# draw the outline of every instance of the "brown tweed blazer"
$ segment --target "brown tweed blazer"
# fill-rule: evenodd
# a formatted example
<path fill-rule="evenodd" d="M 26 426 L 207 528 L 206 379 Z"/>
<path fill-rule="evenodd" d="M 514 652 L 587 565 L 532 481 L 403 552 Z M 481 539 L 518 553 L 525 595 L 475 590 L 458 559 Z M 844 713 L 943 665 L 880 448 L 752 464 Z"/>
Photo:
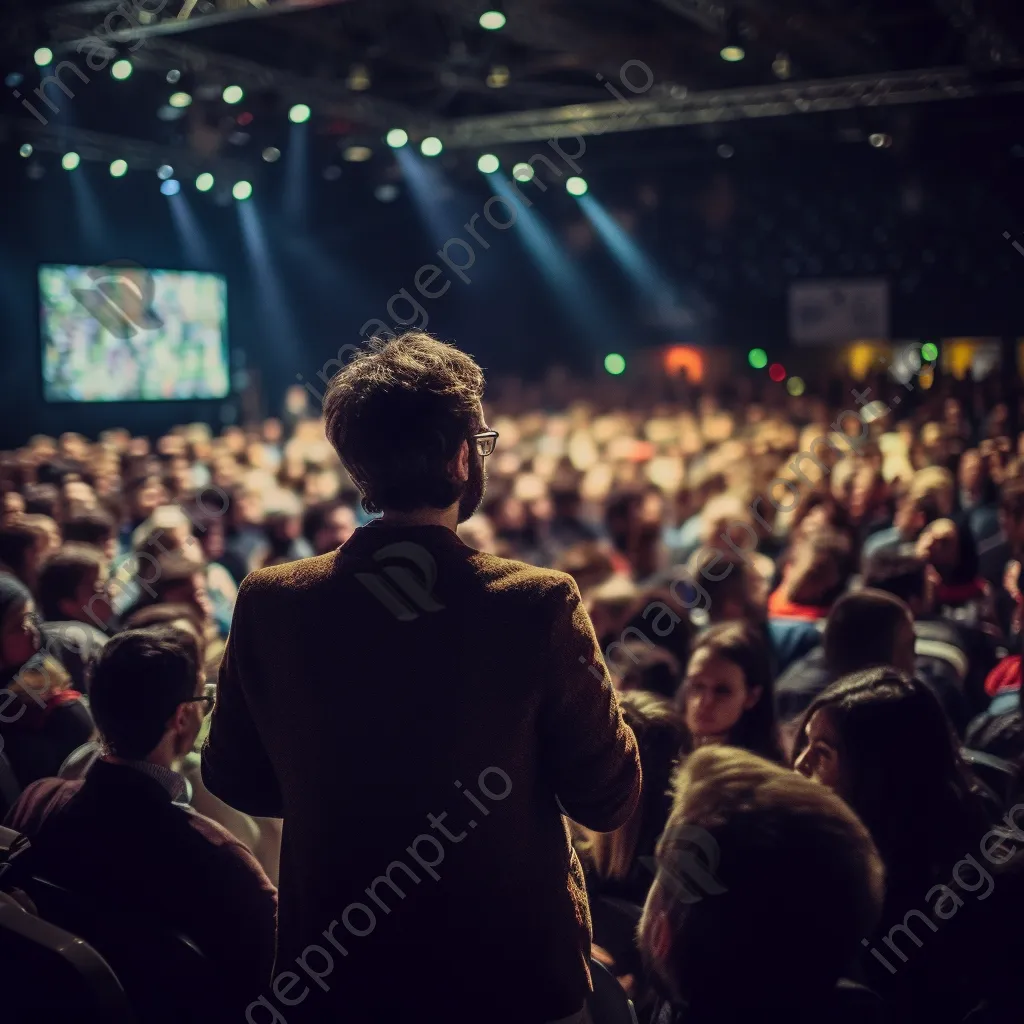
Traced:
<path fill-rule="evenodd" d="M 640 794 L 640 771 L 635 739 L 624 721 L 576 583 L 567 575 L 474 551 L 443 526 L 397 528 L 373 524 L 361 528 L 337 552 L 255 572 L 242 582 L 203 758 L 203 778 L 210 791 L 250 815 L 284 817 L 276 980 L 254 996 L 253 1020 L 322 1021 L 399 1021 L 414 1013 L 449 1020 L 539 1022 L 579 1010 L 589 989 L 590 921 L 582 877 L 561 812 L 596 831 L 614 830 L 631 815 Z"/>

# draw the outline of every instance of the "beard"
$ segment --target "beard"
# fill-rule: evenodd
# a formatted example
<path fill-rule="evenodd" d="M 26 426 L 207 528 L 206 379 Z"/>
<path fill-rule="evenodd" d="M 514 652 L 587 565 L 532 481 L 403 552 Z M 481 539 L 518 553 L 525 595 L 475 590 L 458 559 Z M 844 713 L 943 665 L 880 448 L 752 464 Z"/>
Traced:
<path fill-rule="evenodd" d="M 486 484 L 486 474 L 484 466 L 484 458 L 475 451 L 475 447 L 471 447 L 471 456 L 469 464 L 469 475 L 463 491 L 459 499 L 458 522 L 463 523 L 478 511 L 483 501 Z"/>

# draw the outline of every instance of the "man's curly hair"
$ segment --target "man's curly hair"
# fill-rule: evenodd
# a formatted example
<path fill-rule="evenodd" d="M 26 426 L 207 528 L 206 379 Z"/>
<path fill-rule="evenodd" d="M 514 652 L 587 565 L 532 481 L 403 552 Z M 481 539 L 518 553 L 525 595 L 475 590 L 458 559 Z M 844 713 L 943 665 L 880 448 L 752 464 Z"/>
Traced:
<path fill-rule="evenodd" d="M 409 332 L 390 340 L 377 338 L 332 378 L 324 399 L 325 433 L 363 496 L 362 503 L 367 512 L 381 512 L 385 507 L 405 512 L 424 507 L 446 508 L 459 499 L 459 486 L 449 478 L 447 467 L 469 435 L 481 429 L 479 406 L 484 387 L 483 373 L 471 356 L 422 332 Z"/>

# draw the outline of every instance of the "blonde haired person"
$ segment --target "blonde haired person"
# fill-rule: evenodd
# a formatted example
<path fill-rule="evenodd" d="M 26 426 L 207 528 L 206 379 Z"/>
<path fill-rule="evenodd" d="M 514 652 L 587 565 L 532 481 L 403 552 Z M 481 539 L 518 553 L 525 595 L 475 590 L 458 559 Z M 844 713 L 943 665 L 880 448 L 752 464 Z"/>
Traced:
<path fill-rule="evenodd" d="M 675 780 L 672 813 L 656 850 L 657 875 L 648 897 L 639 929 L 641 949 L 656 987 L 666 1003 L 649 1018 L 662 1024 L 737 1024 L 758 1020 L 805 1024 L 871 1020 L 872 993 L 840 981 L 860 951 L 860 939 L 873 931 L 880 915 L 884 889 L 882 861 L 866 828 L 844 802 L 827 788 L 741 749 L 711 746 L 692 753 Z"/>

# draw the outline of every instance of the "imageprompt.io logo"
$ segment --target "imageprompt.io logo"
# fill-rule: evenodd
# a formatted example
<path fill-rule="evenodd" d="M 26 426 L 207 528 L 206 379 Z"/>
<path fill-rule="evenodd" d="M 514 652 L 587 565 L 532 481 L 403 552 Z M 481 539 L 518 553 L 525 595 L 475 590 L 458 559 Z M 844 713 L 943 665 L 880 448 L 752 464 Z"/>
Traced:
<path fill-rule="evenodd" d="M 655 862 L 646 860 L 649 867 L 657 871 L 662 884 L 679 903 L 694 904 L 707 896 L 720 895 L 728 891 L 715 875 L 720 859 L 720 850 L 717 842 L 709 832 L 699 827 L 686 825 L 672 830 L 667 842 L 664 838 Z"/>
<path fill-rule="evenodd" d="M 404 541 L 384 546 L 374 553 L 374 561 L 400 560 L 413 565 L 390 564 L 382 566 L 380 573 L 356 573 L 356 578 L 400 621 L 411 621 L 419 618 L 422 612 L 433 612 L 441 610 L 445 607 L 434 598 L 432 592 L 437 576 L 436 562 L 431 554 L 420 545 L 408 541 Z"/>
<path fill-rule="evenodd" d="M 92 287 L 72 287 L 71 293 L 83 308 L 106 330 L 118 339 L 127 340 L 139 334 L 160 328 L 164 323 L 153 311 L 155 284 L 152 274 L 145 268 L 128 260 L 119 260 L 86 269 L 85 276 L 92 282 Z"/>

